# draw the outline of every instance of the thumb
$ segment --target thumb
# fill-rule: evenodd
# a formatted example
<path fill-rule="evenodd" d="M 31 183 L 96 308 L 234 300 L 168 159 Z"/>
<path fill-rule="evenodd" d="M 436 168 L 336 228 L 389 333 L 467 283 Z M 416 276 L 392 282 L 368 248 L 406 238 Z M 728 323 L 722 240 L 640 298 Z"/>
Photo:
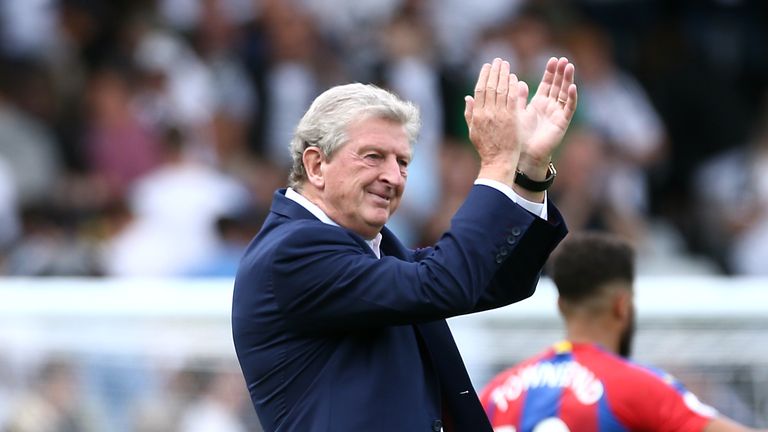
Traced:
<path fill-rule="evenodd" d="M 474 100 L 472 96 L 465 96 L 465 104 L 464 117 L 468 127 L 470 127 L 473 119 Z"/>
<path fill-rule="evenodd" d="M 528 100 L 529 90 L 527 83 L 523 81 L 518 81 L 518 109 L 523 110 L 526 108 Z"/>

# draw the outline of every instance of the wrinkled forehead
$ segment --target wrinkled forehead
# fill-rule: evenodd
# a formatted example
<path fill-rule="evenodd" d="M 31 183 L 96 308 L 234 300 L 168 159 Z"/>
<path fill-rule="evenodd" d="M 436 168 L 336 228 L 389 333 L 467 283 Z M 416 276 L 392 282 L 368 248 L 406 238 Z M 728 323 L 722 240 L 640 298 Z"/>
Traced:
<path fill-rule="evenodd" d="M 392 119 L 380 116 L 361 116 L 350 122 L 345 130 L 345 135 L 341 148 L 353 145 L 357 147 L 366 146 L 378 147 L 406 155 L 410 158 L 413 152 L 413 144 L 410 139 L 405 125 L 396 119 Z"/>
<path fill-rule="evenodd" d="M 388 122 L 392 124 L 399 125 L 405 133 L 405 135 L 411 146 L 413 146 L 417 138 L 418 133 L 418 129 L 414 129 L 408 119 L 400 116 L 395 112 L 385 107 L 381 107 L 371 106 L 373 107 L 368 107 L 354 115 L 348 123 L 348 127 L 351 127 L 358 123 L 375 120 Z"/>

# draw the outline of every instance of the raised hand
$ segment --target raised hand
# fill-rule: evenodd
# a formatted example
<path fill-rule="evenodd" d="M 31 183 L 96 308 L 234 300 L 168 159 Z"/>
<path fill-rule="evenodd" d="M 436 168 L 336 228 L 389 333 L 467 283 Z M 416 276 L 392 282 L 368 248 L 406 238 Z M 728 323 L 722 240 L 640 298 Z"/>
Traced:
<path fill-rule="evenodd" d="M 512 185 L 515 171 L 522 149 L 519 130 L 521 117 L 519 111 L 525 108 L 519 101 L 520 92 L 517 77 L 510 73 L 510 64 L 497 58 L 490 64 L 484 64 L 480 72 L 474 91 L 474 98 L 467 95 L 464 115 L 469 129 L 469 137 L 479 154 L 481 162 L 480 177 L 496 180 Z"/>
<path fill-rule="evenodd" d="M 577 89 L 574 83 L 575 67 L 564 57 L 558 59 L 553 57 L 548 60 L 541 82 L 535 94 L 528 105 L 521 109 L 520 124 L 520 138 L 523 145 L 521 158 L 518 168 L 532 178 L 542 179 L 546 176 L 547 168 L 553 152 L 561 142 L 575 111 L 577 103 Z M 521 83 L 521 101 L 527 100 L 528 90 L 525 84 Z"/>

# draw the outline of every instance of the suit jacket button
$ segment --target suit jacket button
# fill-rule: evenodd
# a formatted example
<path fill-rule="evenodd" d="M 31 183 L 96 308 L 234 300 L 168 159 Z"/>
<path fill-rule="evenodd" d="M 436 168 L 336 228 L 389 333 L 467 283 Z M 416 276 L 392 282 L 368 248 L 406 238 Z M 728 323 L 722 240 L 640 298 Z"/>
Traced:
<path fill-rule="evenodd" d="M 495 259 L 497 264 L 501 264 L 504 261 L 504 257 L 502 256 L 503 255 L 497 254 Z"/>
<path fill-rule="evenodd" d="M 506 240 L 506 242 L 510 245 L 514 245 L 517 241 L 517 239 L 516 238 L 512 236 L 508 236 Z"/>
<path fill-rule="evenodd" d="M 522 232 L 522 230 L 518 227 L 514 227 L 511 231 L 512 235 L 515 236 L 519 236 Z"/>
<path fill-rule="evenodd" d="M 432 431 L 437 432 L 441 432 L 442 430 L 442 421 L 438 419 L 436 420 L 434 420 L 432 424 Z"/>

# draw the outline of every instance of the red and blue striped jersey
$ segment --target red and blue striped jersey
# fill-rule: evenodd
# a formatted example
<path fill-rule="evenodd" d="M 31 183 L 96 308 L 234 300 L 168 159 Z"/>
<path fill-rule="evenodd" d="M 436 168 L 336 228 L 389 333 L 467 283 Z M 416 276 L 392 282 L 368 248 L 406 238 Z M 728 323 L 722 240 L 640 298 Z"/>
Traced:
<path fill-rule="evenodd" d="M 564 341 L 557 344 L 543 353 L 497 375 L 480 394 L 480 399 L 496 432 L 566 432 L 673 431 L 677 432 L 702 431 L 716 411 L 703 403 L 671 376 L 660 370 L 642 366 L 607 351 L 597 345 Z"/>

